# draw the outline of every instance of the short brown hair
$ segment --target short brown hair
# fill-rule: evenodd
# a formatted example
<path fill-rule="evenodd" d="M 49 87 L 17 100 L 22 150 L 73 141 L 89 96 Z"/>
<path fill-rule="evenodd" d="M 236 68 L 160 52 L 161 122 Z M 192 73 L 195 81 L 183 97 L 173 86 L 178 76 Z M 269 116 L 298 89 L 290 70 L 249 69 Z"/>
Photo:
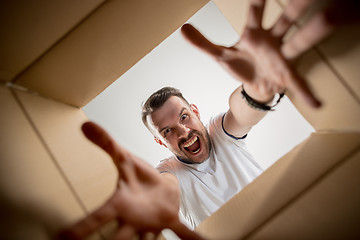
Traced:
<path fill-rule="evenodd" d="M 142 120 L 145 126 L 154 134 L 155 134 L 150 127 L 148 122 L 146 117 L 161 107 L 171 96 L 175 96 L 180 98 L 182 99 L 189 105 L 188 101 L 184 98 L 180 90 L 172 87 L 164 87 L 159 90 L 153 93 L 147 100 L 143 105 L 142 110 Z"/>

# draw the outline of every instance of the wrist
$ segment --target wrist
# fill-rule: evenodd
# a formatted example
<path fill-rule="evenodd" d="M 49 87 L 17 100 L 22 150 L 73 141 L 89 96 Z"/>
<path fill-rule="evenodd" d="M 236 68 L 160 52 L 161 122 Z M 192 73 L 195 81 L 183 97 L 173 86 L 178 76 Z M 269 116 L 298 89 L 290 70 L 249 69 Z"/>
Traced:
<path fill-rule="evenodd" d="M 251 86 L 243 84 L 242 87 L 250 97 L 256 101 L 263 104 L 268 104 L 272 102 L 275 96 L 275 94 L 269 93 L 264 93 L 262 90 L 262 92 L 257 88 L 255 88 Z"/>
<path fill-rule="evenodd" d="M 270 102 L 272 103 L 274 99 L 273 100 L 274 96 L 271 97 L 271 100 L 264 100 L 268 98 L 264 96 L 261 99 L 265 102 L 260 102 L 260 101 L 255 99 L 252 97 L 245 91 L 244 86 L 245 85 L 240 86 L 242 87 L 241 93 L 242 97 L 249 106 L 254 109 L 261 111 L 274 111 L 274 107 L 278 104 L 284 95 L 284 93 L 277 94 L 278 96 L 278 98 L 275 104 L 271 106 Z"/>

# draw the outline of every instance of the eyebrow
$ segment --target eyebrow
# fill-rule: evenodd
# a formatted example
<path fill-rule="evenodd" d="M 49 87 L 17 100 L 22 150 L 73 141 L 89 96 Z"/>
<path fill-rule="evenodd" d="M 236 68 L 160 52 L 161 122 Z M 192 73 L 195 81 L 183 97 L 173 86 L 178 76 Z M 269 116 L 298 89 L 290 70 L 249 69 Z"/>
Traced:
<path fill-rule="evenodd" d="M 181 116 L 186 109 L 187 108 L 183 107 L 180 112 L 179 117 L 181 117 Z M 161 135 L 162 131 L 163 131 L 168 128 L 168 126 L 164 126 L 166 127 L 161 128 L 159 132 Z"/>

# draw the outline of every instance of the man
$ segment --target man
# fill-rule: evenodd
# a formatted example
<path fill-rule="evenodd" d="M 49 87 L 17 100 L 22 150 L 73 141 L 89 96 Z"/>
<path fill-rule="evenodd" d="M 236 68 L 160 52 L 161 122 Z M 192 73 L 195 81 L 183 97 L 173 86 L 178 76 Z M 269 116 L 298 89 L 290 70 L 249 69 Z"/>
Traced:
<path fill-rule="evenodd" d="M 265 112 L 254 109 L 247 105 L 246 100 L 240 99 L 240 105 L 245 105 L 240 108 L 237 102 L 240 93 L 236 90 L 229 100 L 234 103 L 226 114 L 221 114 L 211 120 L 209 125 L 206 129 L 200 119 L 200 114 L 196 106 L 188 103 L 179 90 L 169 87 L 165 87 L 154 93 L 146 102 L 143 107 L 143 122 L 154 135 L 157 142 L 166 147 L 175 155 L 161 162 L 158 168 L 163 176 L 174 182 L 179 186 L 180 204 L 181 213 L 194 229 L 202 221 L 209 216 L 262 172 L 260 168 L 252 157 L 247 151 L 244 140 L 249 129 L 261 119 Z M 239 121 L 234 117 L 239 114 L 242 116 Z"/>
<path fill-rule="evenodd" d="M 320 103 L 312 93 L 304 80 L 293 71 L 288 60 L 298 56 L 330 33 L 333 28 L 332 24 L 324 20 L 327 10 L 320 11 L 310 23 L 304 26 L 303 31 L 290 41 L 283 43 L 282 38 L 292 24 L 303 12 L 312 1 L 308 0 L 290 2 L 281 16 L 271 29 L 265 30 L 261 27 L 262 16 L 265 2 L 261 0 L 252 0 L 245 29 L 240 40 L 235 46 L 228 48 L 212 44 L 190 25 L 185 25 L 181 28 L 185 38 L 215 59 L 237 79 L 243 83 L 231 96 L 229 102 L 230 107 L 227 112 L 216 117 L 212 120 L 207 129 L 202 125 L 197 108 L 187 102 L 176 89 L 163 89 L 157 93 L 170 92 L 160 103 L 149 103 L 159 97 L 152 97 L 144 106 L 144 122 L 153 133 L 157 141 L 170 149 L 175 156 L 160 164 L 158 168 L 161 174 L 143 161 L 121 147 L 101 128 L 93 123 L 85 123 L 82 128 L 86 137 L 107 152 L 112 158 L 119 173 L 118 187 L 108 201 L 98 209 L 63 233 L 62 237 L 69 239 L 77 239 L 87 236 L 112 219 L 117 219 L 119 226 L 114 239 L 130 239 L 135 235 L 143 236 L 149 232 L 156 235 L 164 228 L 171 228 L 181 239 L 202 239 L 199 235 L 188 228 L 179 220 L 178 212 L 181 204 L 183 213 L 188 219 L 190 213 L 195 213 L 191 224 L 196 225 L 259 174 L 261 170 L 243 148 L 243 139 L 254 124 L 261 120 L 270 108 L 270 104 L 276 94 L 288 90 L 308 104 L 314 107 L 319 107 Z M 349 0 L 346 5 L 357 7 L 348 9 L 351 14 L 341 16 L 345 19 L 349 16 L 356 16 L 359 4 Z M 227 141 L 230 141 L 229 146 L 220 146 Z M 189 191 L 187 198 L 182 196 L 185 191 Z M 330 18 L 334 24 L 343 22 L 336 22 L 336 18 Z M 320 31 L 309 34 L 309 29 Z M 204 182 L 197 186 L 193 181 Z M 221 164 L 223 155 L 228 155 Z M 209 194 L 213 189 L 218 192 Z M 212 174 L 217 176 L 210 178 Z"/>

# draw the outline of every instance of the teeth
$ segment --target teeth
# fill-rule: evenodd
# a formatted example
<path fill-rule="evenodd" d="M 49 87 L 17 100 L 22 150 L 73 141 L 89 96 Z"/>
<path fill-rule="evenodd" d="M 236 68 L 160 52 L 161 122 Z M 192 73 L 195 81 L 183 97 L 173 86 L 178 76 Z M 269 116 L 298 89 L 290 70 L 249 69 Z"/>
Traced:
<path fill-rule="evenodd" d="M 199 149 L 193 152 L 195 154 L 199 152 L 200 151 L 200 147 Z"/>
<path fill-rule="evenodd" d="M 186 145 L 185 143 L 184 147 L 188 147 L 192 145 L 197 141 L 198 137 L 196 136 L 191 139 L 193 140 L 190 140 Z"/>

